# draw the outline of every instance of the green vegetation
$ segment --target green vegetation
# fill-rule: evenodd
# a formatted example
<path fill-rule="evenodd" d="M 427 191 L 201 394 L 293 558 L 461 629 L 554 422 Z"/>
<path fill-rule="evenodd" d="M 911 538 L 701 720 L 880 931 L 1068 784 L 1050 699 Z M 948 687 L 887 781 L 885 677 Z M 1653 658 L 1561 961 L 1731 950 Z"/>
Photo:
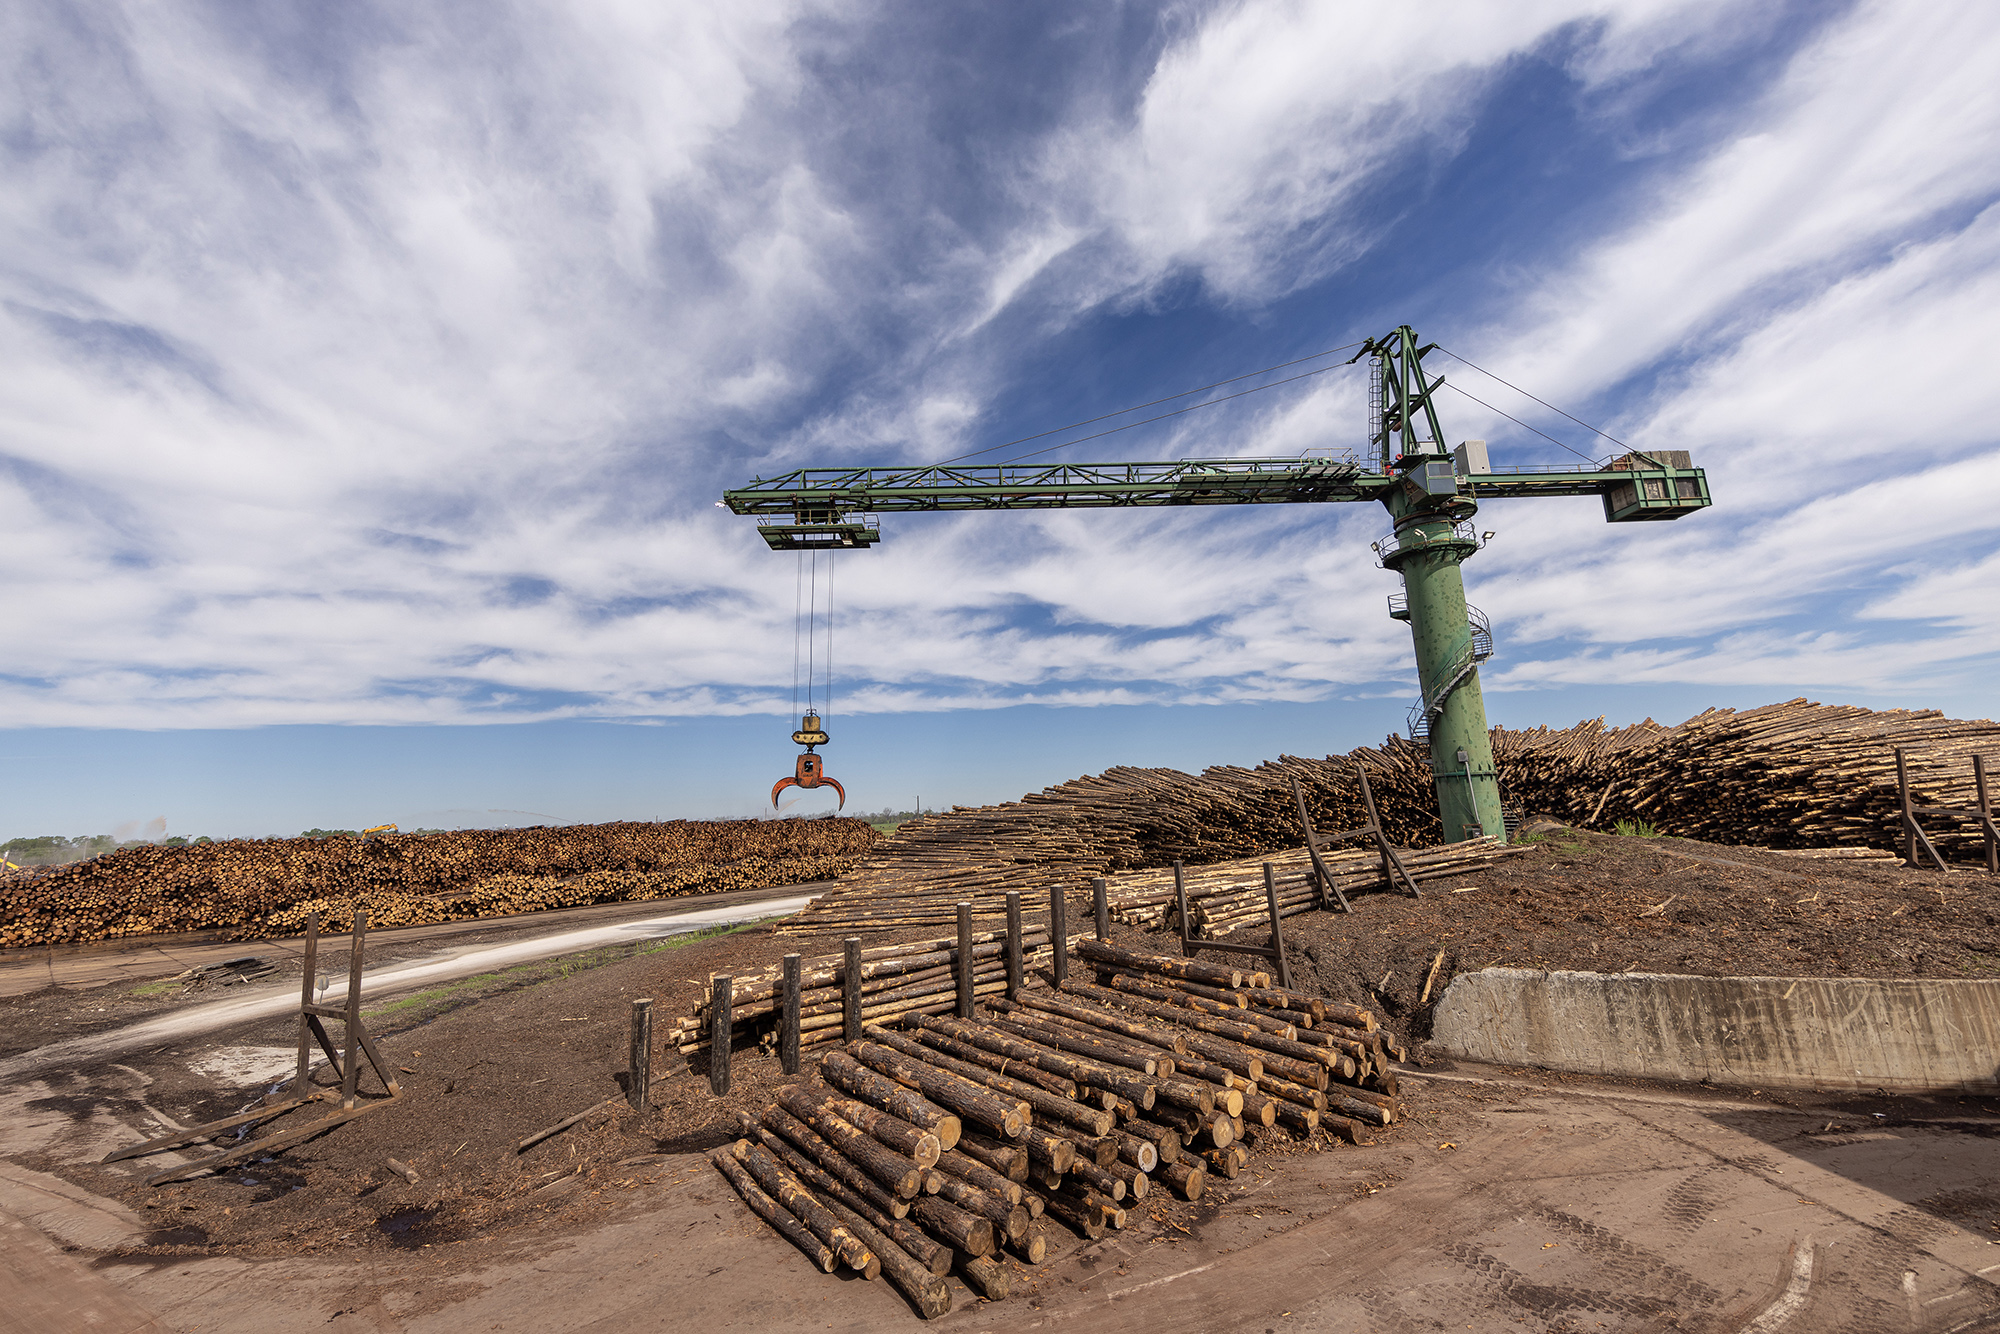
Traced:
<path fill-rule="evenodd" d="M 1631 836 L 1652 838 L 1661 836 L 1658 828 L 1649 822 L 1641 820 L 1637 821 L 1621 819 L 1615 822 L 1614 830 L 1620 836 Z"/>
<path fill-rule="evenodd" d="M 145 983 L 133 989 L 130 994 L 135 997 L 152 998 L 178 991 L 183 984 L 172 978 Z"/>

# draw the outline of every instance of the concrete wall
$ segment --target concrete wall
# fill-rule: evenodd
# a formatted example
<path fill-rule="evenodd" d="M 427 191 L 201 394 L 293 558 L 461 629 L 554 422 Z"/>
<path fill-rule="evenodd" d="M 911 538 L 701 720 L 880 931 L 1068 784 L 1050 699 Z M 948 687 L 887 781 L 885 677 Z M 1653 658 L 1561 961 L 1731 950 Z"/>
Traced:
<path fill-rule="evenodd" d="M 1489 1062 L 1583 1072 L 1759 1087 L 1862 1088 L 1919 1091 L 2000 1089 L 2000 980 L 1706 977 L 1626 973 L 1545 972 L 1502 968 L 1457 976 L 1446 990 L 1434 1012 L 1432 1046 L 1448 1054 Z"/>

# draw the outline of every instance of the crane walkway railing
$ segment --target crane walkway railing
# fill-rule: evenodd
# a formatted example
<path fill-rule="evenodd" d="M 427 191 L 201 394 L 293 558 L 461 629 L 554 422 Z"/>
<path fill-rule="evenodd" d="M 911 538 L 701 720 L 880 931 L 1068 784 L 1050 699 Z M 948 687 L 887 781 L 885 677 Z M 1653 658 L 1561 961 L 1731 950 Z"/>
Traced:
<path fill-rule="evenodd" d="M 1482 610 L 1468 605 L 1467 612 L 1470 640 L 1454 661 L 1443 682 L 1412 706 L 1407 717 L 1409 735 L 1413 741 L 1428 741 L 1430 722 L 1441 713 L 1450 695 L 1472 675 L 1480 663 L 1490 659 L 1494 651 L 1490 620 Z"/>

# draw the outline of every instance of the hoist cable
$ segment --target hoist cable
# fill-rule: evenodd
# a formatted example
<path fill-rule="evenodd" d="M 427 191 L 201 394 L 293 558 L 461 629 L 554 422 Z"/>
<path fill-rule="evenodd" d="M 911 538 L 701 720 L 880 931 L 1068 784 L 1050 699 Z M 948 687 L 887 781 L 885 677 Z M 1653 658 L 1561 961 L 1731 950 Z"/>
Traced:
<path fill-rule="evenodd" d="M 1525 390 L 1505 380 L 1496 374 L 1441 346 L 1438 349 L 1476 371 L 1487 376 L 1573 422 L 1623 448 L 1631 449 L 1626 443 Z"/>
<path fill-rule="evenodd" d="M 1499 409 L 1456 385 L 1447 381 L 1442 383 L 1442 387 L 1449 388 L 1483 407 L 1500 415 L 1585 460 L 1596 466 L 1598 460 L 1586 455 L 1552 436 Z"/>
<path fill-rule="evenodd" d="M 794 651 L 792 697 L 792 713 L 799 714 L 800 667 L 802 656 L 801 631 L 801 615 L 804 604 L 804 578 L 805 554 L 803 549 L 797 553 L 795 581 L 794 635 Z"/>
<path fill-rule="evenodd" d="M 834 622 L 834 552 L 828 551 L 828 606 L 826 616 L 826 679 L 823 703 L 825 716 L 830 718 L 834 675 L 834 657 L 833 644 Z"/>
<path fill-rule="evenodd" d="M 811 556 L 808 578 L 806 673 L 806 712 L 813 713 L 814 659 L 815 640 L 813 631 L 816 625 L 817 561 L 818 552 L 814 551 Z"/>

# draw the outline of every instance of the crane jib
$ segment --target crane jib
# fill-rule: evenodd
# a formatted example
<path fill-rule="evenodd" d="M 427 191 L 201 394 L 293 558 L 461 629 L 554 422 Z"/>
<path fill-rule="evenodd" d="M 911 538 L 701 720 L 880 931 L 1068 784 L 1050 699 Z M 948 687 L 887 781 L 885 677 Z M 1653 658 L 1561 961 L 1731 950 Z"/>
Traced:
<path fill-rule="evenodd" d="M 1378 501 L 1394 522 L 1374 547 L 1377 564 L 1401 577 L 1404 591 L 1390 596 L 1390 615 L 1411 625 L 1421 695 L 1411 714 L 1411 738 L 1429 746 L 1445 841 L 1504 834 L 1500 789 L 1481 697 L 1478 669 L 1495 651 L 1491 626 L 1466 604 L 1460 565 L 1491 538 L 1470 521 L 1485 501 L 1520 498 L 1597 497 L 1610 523 L 1674 520 L 1712 506 L 1706 475 L 1683 451 L 1630 449 L 1609 461 L 1575 465 L 1490 467 L 1484 440 L 1446 449 L 1436 410 L 1436 391 L 1445 383 L 1420 364 L 1433 349 L 1405 326 L 1363 344 L 1361 355 L 1374 357 L 1366 453 L 1328 448 L 1301 456 L 1066 464 L 799 469 L 724 492 L 722 503 L 736 514 L 756 517 L 760 535 L 773 550 L 810 551 L 865 548 L 880 540 L 879 514 Z"/>

